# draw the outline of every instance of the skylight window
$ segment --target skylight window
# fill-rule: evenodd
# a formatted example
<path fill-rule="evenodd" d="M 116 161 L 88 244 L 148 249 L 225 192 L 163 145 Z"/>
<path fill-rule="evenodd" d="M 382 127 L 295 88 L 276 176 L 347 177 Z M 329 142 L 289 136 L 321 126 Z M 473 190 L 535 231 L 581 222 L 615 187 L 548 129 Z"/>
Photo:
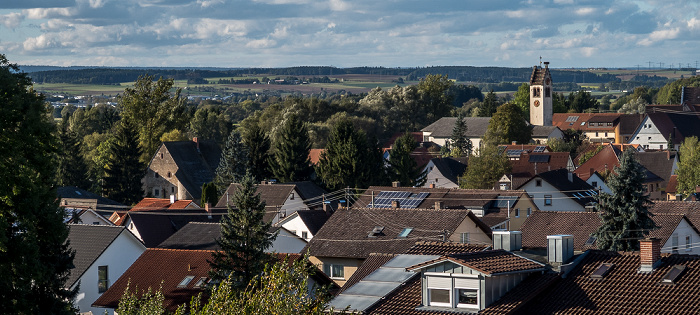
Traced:
<path fill-rule="evenodd" d="M 607 263 L 603 263 L 592 273 L 590 277 L 593 279 L 600 279 L 604 278 L 614 265 L 612 264 Z"/>
<path fill-rule="evenodd" d="M 413 229 L 412 227 L 409 227 L 405 228 L 399 233 L 398 238 L 405 238 L 410 234 Z"/>
<path fill-rule="evenodd" d="M 187 286 L 194 278 L 194 276 L 188 275 L 178 284 L 178 287 L 187 287 Z"/>
<path fill-rule="evenodd" d="M 676 281 L 686 268 L 686 266 L 684 265 L 674 265 L 662 279 L 661 282 L 663 284 L 675 284 Z"/>
<path fill-rule="evenodd" d="M 195 283 L 194 287 L 203 288 L 206 286 L 207 278 L 208 277 L 200 277 L 200 279 Z"/>
<path fill-rule="evenodd" d="M 590 236 L 588 240 L 586 241 L 585 245 L 588 246 L 592 246 L 594 244 L 597 239 L 597 237 L 595 236 Z"/>
<path fill-rule="evenodd" d="M 384 227 L 382 226 L 375 226 L 373 230 L 368 234 L 368 237 L 376 237 L 380 235 L 384 229 Z"/>

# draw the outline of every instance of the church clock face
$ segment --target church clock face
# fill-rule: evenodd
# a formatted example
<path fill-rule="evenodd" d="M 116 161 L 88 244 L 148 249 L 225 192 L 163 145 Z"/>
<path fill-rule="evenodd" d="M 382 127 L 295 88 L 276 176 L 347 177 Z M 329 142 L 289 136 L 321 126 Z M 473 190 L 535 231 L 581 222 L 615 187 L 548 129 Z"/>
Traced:
<path fill-rule="evenodd" d="M 535 100 L 534 102 L 534 106 L 537 107 L 540 105 L 540 101 L 539 100 Z"/>

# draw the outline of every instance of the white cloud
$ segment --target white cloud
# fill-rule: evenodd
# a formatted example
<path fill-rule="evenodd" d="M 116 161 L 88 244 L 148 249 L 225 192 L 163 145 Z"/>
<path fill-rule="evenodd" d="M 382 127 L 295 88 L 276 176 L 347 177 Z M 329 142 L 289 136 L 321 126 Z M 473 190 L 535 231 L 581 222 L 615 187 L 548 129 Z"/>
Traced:
<path fill-rule="evenodd" d="M 0 15 L 0 24 L 1 24 L 7 28 L 12 29 L 14 29 L 20 25 L 24 19 L 23 15 L 17 12 L 13 12 L 5 15 Z"/>
<path fill-rule="evenodd" d="M 58 47 L 59 45 L 57 40 L 46 34 L 43 34 L 37 37 L 31 37 L 26 39 L 23 44 L 23 48 L 28 51 L 38 50 L 42 50 L 50 48 Z"/>
<path fill-rule="evenodd" d="M 55 17 L 67 17 L 71 16 L 71 11 L 74 11 L 70 8 L 36 8 L 24 10 L 25 14 L 28 19 L 43 19 Z"/>

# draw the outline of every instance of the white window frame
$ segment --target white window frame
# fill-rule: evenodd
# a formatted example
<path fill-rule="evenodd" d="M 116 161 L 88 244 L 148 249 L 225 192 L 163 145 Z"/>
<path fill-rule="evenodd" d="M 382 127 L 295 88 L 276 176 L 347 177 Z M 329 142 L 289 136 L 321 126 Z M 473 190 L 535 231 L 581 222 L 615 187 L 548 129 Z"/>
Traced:
<path fill-rule="evenodd" d="M 516 218 L 519 218 L 520 216 L 520 210 L 521 209 L 517 208 L 514 210 L 514 214 Z"/>
<path fill-rule="evenodd" d="M 462 233 L 460 233 L 460 243 L 465 244 L 469 244 L 470 238 L 470 233 L 466 232 Z"/>
<path fill-rule="evenodd" d="M 529 206 L 527 209 L 527 217 L 529 217 L 531 215 L 532 211 L 532 210 Z"/>
<path fill-rule="evenodd" d="M 330 279 L 338 279 L 343 280 L 345 279 L 344 274 L 344 265 L 340 264 L 324 264 L 324 270 Z M 336 268 L 340 268 L 342 275 L 338 275 L 334 272 Z"/>
<path fill-rule="evenodd" d="M 455 295 L 454 301 L 456 305 L 456 307 L 461 308 L 479 308 L 479 296 L 480 290 L 478 289 L 469 288 L 455 287 L 453 291 L 454 297 Z M 476 304 L 473 304 L 459 303 L 459 290 L 472 290 L 476 292 Z"/>
<path fill-rule="evenodd" d="M 552 195 L 544 195 L 543 200 L 544 198 L 544 205 L 547 206 L 552 206 Z"/>
<path fill-rule="evenodd" d="M 428 287 L 427 290 L 428 294 L 428 298 L 427 301 L 430 306 L 435 306 L 452 307 L 453 301 L 453 290 L 450 288 Z M 430 290 L 444 290 L 448 291 L 449 303 L 437 302 L 433 302 L 431 301 L 432 297 L 432 291 Z"/>

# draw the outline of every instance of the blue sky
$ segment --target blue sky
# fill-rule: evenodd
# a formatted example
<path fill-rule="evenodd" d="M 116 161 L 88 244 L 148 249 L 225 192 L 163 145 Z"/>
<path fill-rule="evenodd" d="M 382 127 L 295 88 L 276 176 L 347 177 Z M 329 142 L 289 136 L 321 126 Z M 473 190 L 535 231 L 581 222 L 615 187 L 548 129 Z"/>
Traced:
<path fill-rule="evenodd" d="M 11 62 L 24 65 L 165 66 L 274 67 L 317 65 L 342 67 L 365 66 L 408 67 L 448 65 L 526 67 L 538 64 L 540 56 L 554 68 L 573 67 L 642 67 L 677 64 L 695 66 L 700 59 L 700 0 L 663 0 L 635 1 L 603 0 L 531 0 L 527 1 L 493 0 L 484 1 L 460 0 L 429 1 L 425 0 L 269 0 L 237 1 L 215 0 L 10 0 L 0 2 L 0 50 Z"/>

